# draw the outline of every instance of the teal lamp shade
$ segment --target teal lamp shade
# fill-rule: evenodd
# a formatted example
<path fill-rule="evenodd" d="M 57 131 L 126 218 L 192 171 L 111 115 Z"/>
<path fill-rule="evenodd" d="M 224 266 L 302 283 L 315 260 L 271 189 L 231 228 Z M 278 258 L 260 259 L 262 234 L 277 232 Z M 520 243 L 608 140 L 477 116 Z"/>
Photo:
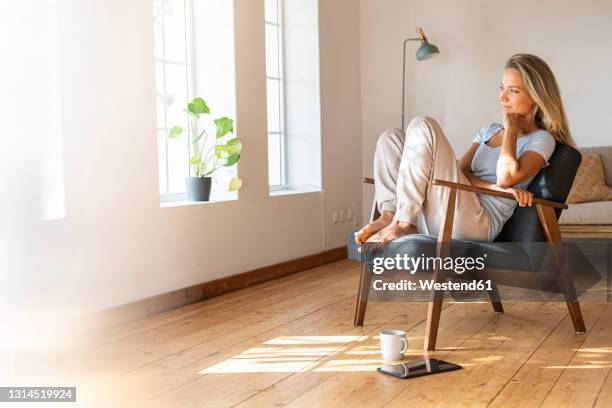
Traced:
<path fill-rule="evenodd" d="M 439 50 L 436 46 L 431 44 L 426 40 L 422 40 L 421 45 L 418 50 L 417 49 L 416 56 L 417 60 L 424 60 L 429 59 L 439 54 Z"/>

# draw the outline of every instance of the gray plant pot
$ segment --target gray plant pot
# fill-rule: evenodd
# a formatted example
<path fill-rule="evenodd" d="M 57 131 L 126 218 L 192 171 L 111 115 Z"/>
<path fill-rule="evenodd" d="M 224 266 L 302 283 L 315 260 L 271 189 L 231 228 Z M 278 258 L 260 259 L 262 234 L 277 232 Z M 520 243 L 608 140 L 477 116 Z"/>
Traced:
<path fill-rule="evenodd" d="M 186 184 L 189 201 L 209 201 L 210 196 L 212 177 L 186 177 Z"/>

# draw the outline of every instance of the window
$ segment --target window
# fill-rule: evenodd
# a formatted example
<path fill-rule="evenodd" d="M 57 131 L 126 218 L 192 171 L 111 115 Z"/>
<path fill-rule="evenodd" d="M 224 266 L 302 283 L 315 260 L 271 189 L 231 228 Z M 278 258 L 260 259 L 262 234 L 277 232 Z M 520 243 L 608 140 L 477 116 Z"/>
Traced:
<path fill-rule="evenodd" d="M 213 119 L 225 116 L 235 119 L 235 75 L 233 2 L 226 0 L 153 0 L 154 5 L 156 90 L 157 96 L 157 132 L 160 193 L 162 202 L 187 200 L 185 178 L 193 174 L 189 164 L 191 148 L 187 134 L 171 139 L 167 138 L 169 129 L 176 125 L 188 130 L 189 120 L 184 110 L 189 101 L 196 97 L 203 97 L 210 108 L 210 117 L 200 121 L 199 126 L 205 126 L 209 134 L 214 134 Z M 211 201 L 236 200 L 238 195 L 237 191 L 228 191 L 229 180 L 237 174 L 237 166 L 221 168 L 212 175 Z M 205 149 L 213 148 L 214 138 L 209 138 Z"/>
<path fill-rule="evenodd" d="M 286 183 L 285 170 L 285 147 L 284 108 L 282 50 L 281 0 L 265 0 L 265 27 L 266 49 L 266 67 L 268 138 L 269 177 L 270 190 L 281 190 Z"/>
<path fill-rule="evenodd" d="M 268 152 L 270 193 L 276 194 L 279 190 L 292 191 L 306 191 L 321 190 L 321 161 L 319 67 L 318 24 L 317 0 L 265 0 L 266 77 L 267 89 Z"/>
<path fill-rule="evenodd" d="M 157 130 L 160 194 L 167 197 L 186 193 L 185 177 L 189 176 L 189 146 L 187 138 L 168 139 L 168 130 L 174 126 L 188 127 L 187 115 L 183 110 L 192 96 L 192 90 L 191 35 L 191 0 L 154 0 L 155 34 L 155 58 L 157 113 Z"/>

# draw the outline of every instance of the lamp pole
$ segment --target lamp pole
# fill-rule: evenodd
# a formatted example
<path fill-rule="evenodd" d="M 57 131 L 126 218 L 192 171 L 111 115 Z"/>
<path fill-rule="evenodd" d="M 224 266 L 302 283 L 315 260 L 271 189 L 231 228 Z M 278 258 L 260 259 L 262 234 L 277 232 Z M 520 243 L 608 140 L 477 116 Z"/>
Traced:
<path fill-rule="evenodd" d="M 405 125 L 405 80 L 406 58 L 406 46 L 409 41 L 420 41 L 421 45 L 416 54 L 417 60 L 423 60 L 428 59 L 438 54 L 439 50 L 436 46 L 429 43 L 423 31 L 420 27 L 417 27 L 417 32 L 420 37 L 405 39 L 403 43 L 403 56 L 402 79 L 402 101 L 401 124 L 402 131 L 405 131 L 404 127 Z"/>
<path fill-rule="evenodd" d="M 406 58 L 406 46 L 409 41 L 418 41 L 422 39 L 418 38 L 409 38 L 404 40 L 403 45 L 403 56 L 402 79 L 402 94 L 401 127 L 401 131 L 405 131 L 404 125 L 405 123 L 405 80 Z"/>

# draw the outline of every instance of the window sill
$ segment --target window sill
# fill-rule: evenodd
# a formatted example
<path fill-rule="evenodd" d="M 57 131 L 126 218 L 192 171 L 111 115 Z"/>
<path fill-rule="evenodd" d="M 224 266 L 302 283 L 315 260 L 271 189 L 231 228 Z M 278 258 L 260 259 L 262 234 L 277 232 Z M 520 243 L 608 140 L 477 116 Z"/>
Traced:
<path fill-rule="evenodd" d="M 164 201 L 160 202 L 160 208 L 166 208 L 186 206 L 203 205 L 211 204 L 228 202 L 237 201 L 237 197 L 232 199 L 226 199 L 210 201 L 191 201 L 184 199 L 172 201 Z"/>
<path fill-rule="evenodd" d="M 270 191 L 270 195 L 271 197 L 288 195 L 301 194 L 309 193 L 322 192 L 321 188 L 314 186 L 301 186 L 297 187 L 287 187 L 283 189 Z"/>

